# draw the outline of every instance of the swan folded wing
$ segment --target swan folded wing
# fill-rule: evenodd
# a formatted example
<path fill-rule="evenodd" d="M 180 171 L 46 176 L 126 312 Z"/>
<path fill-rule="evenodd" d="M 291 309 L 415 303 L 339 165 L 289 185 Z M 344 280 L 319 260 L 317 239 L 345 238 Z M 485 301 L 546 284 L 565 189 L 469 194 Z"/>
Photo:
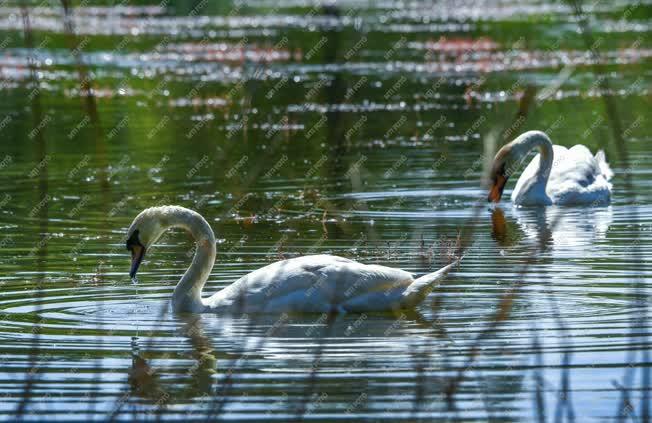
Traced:
<path fill-rule="evenodd" d="M 255 271 L 243 277 L 227 288 L 209 299 L 212 307 L 238 307 L 243 311 L 263 311 L 268 312 L 291 311 L 304 311 L 323 312 L 336 308 L 355 297 L 375 292 L 385 292 L 404 287 L 412 282 L 412 275 L 405 271 L 374 265 L 366 265 L 350 260 L 334 256 L 320 255 L 302 257 L 276 262 Z"/>
<path fill-rule="evenodd" d="M 549 181 L 549 184 L 556 184 L 566 182 L 575 184 L 584 187 L 591 185 L 595 180 L 596 176 L 600 174 L 601 172 L 594 157 L 588 149 L 582 145 L 576 145 L 570 149 L 556 145 L 554 151 L 555 155 Z"/>
<path fill-rule="evenodd" d="M 413 282 L 413 276 L 411 273 L 401 270 L 378 265 L 366 265 L 355 262 L 349 264 L 339 272 L 333 274 L 332 278 L 336 278 L 338 288 L 337 293 L 336 300 L 339 304 L 350 303 L 357 297 L 361 297 L 375 298 L 376 293 L 386 296 L 396 291 L 401 292 Z M 374 296 L 369 297 L 370 294 L 374 294 Z"/>
<path fill-rule="evenodd" d="M 395 296 L 389 294 L 393 292 L 402 292 L 412 280 L 411 274 L 400 270 L 373 265 L 366 265 L 356 262 L 340 263 L 342 262 L 311 266 L 307 269 L 310 274 L 301 281 L 312 281 L 308 284 L 299 286 L 290 279 L 284 279 L 284 284 L 287 283 L 287 289 L 267 301 L 264 310 L 268 312 L 290 311 L 301 312 L 363 311 L 386 310 L 393 303 L 397 303 Z"/>
<path fill-rule="evenodd" d="M 586 146 L 576 145 L 570 149 L 555 145 L 555 158 L 549 181 L 547 185 L 547 193 L 557 204 L 586 204 L 594 202 L 608 201 L 612 185 L 608 182 L 610 175 L 604 173 L 604 169 L 609 167 L 605 162 L 603 166 L 599 161 L 600 157 L 594 157 Z"/>
<path fill-rule="evenodd" d="M 326 265 L 319 257 L 312 262 L 306 259 L 310 256 L 306 256 L 273 263 L 256 270 L 242 277 L 228 287 L 214 295 L 210 300 L 216 306 L 223 306 L 235 308 L 239 308 L 243 311 L 263 311 L 268 303 L 296 292 L 310 293 L 317 289 L 317 284 L 319 280 L 319 270 Z"/>

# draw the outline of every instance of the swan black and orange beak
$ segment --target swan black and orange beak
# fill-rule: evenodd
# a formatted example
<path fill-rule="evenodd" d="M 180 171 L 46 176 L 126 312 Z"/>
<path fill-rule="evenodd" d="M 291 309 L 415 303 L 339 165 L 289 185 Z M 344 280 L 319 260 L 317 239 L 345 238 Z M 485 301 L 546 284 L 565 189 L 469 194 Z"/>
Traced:
<path fill-rule="evenodd" d="M 131 251 L 132 261 L 131 259 L 130 277 L 133 278 L 136 276 L 138 269 L 144 257 L 146 249 L 145 248 L 140 241 L 138 237 L 138 231 L 137 229 L 127 241 L 126 244 L 127 249 Z"/>
<path fill-rule="evenodd" d="M 507 177 L 503 174 L 496 174 L 493 180 L 488 196 L 488 202 L 492 202 L 497 203 L 499 202 L 501 198 L 507 181 Z"/>
<path fill-rule="evenodd" d="M 129 274 L 131 278 L 134 278 L 136 275 L 139 267 L 142 261 L 145 254 L 145 248 L 138 245 L 136 245 L 131 248 L 132 258 L 130 272 Z"/>

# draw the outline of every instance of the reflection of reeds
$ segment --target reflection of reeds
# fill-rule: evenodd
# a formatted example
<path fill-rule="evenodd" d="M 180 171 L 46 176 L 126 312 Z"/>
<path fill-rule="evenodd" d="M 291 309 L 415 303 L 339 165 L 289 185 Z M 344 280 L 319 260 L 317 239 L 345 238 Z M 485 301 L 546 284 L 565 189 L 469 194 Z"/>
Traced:
<path fill-rule="evenodd" d="M 79 42 L 75 31 L 74 20 L 69 0 L 61 0 L 63 10 L 64 30 L 69 50 L 75 61 L 77 71 L 79 79 L 80 95 L 83 95 L 83 108 L 88 117 L 92 127 L 96 150 L 96 160 L 99 180 L 104 192 L 108 187 L 108 178 L 107 169 L 108 165 L 106 145 L 104 135 L 102 129 L 96 100 L 92 85 L 93 79 L 81 55 L 80 48 L 81 43 Z"/>
<path fill-rule="evenodd" d="M 415 389 L 413 405 L 411 412 L 412 414 L 412 418 L 416 420 L 418 418 L 418 414 L 421 409 L 425 399 L 425 386 L 426 382 L 425 375 L 425 364 L 429 358 L 429 352 L 428 348 L 430 343 L 426 341 L 426 347 L 422 352 L 417 351 L 415 347 L 410 348 L 411 357 L 413 364 L 413 368 L 416 375 Z"/>
<path fill-rule="evenodd" d="M 628 391 L 634 381 L 636 356 L 636 345 L 643 345 L 641 353 L 641 387 L 640 420 L 648 423 L 651 417 L 650 410 L 651 369 L 649 364 L 651 358 L 648 343 L 648 304 L 644 277 L 637 276 L 632 279 L 631 306 L 631 314 L 630 345 L 627 357 L 628 365 L 624 372 L 623 385 L 613 382 L 621 391 L 621 398 L 616 415 L 618 421 L 624 421 L 629 415 L 636 416 L 634 406 L 630 399 Z M 611 90 L 608 74 L 601 71 L 599 64 L 600 55 L 590 28 L 588 24 L 588 19 L 582 8 L 582 0 L 568 0 L 573 8 L 585 46 L 592 56 L 594 64 L 593 69 L 596 76 L 601 75 L 597 79 L 605 106 L 605 111 L 623 169 L 630 169 L 628 151 L 620 117 Z M 634 267 L 638 270 L 644 269 L 644 263 L 640 249 L 640 235 L 638 207 L 635 203 L 629 207 L 627 220 L 635 232 L 630 255 L 635 261 Z M 632 185 L 630 172 L 625 171 L 623 175 L 624 183 L 624 192 L 631 198 L 636 198 L 636 193 Z"/>
<path fill-rule="evenodd" d="M 37 306 L 35 314 L 38 318 L 34 321 L 30 343 L 29 360 L 28 359 L 30 371 L 26 376 L 21 398 L 15 416 L 17 420 L 22 419 L 25 414 L 32 399 L 34 387 L 38 380 L 38 362 L 40 358 L 40 313 L 43 295 L 42 289 L 44 284 L 47 264 L 48 223 L 48 211 L 49 207 L 48 194 L 48 173 L 47 144 L 43 134 L 44 128 L 39 127 L 44 118 L 42 108 L 39 80 L 37 74 L 33 37 L 28 8 L 24 0 L 20 6 L 26 47 L 30 53 L 28 60 L 30 86 L 32 90 L 30 97 L 30 106 L 34 127 L 39 130 L 34 132 L 38 151 L 39 162 L 44 164 L 39 174 L 38 195 L 38 201 L 42 203 L 38 212 L 39 226 L 38 255 L 37 262 L 38 278 L 35 299 Z"/>
<path fill-rule="evenodd" d="M 486 339 L 497 331 L 500 325 L 509 318 L 514 301 L 519 293 L 529 266 L 535 259 L 536 253 L 532 253 L 526 262 L 513 287 L 507 290 L 499 301 L 498 309 L 494 316 L 476 338 L 470 349 L 465 362 L 458 370 L 455 376 L 451 378 L 444 388 L 445 397 L 450 409 L 455 409 L 455 397 L 461 384 L 465 380 L 466 372 L 472 369 Z M 509 141 L 505 139 L 524 123 L 536 96 L 536 92 L 532 87 L 528 87 L 525 94 L 521 99 L 518 105 L 518 111 L 510 123 L 503 129 L 496 132 L 501 134 L 502 141 Z M 467 225 L 462 237 L 462 251 L 466 251 L 471 245 L 473 241 L 473 231 L 477 225 L 480 210 L 485 203 L 483 199 L 479 199 L 471 225 Z M 495 147 L 495 132 L 485 137 L 485 150 L 490 154 Z M 489 162 L 485 161 L 485 166 L 490 166 Z M 483 173 L 488 174 L 488 167 Z M 555 226 L 556 222 L 551 226 Z"/>
<path fill-rule="evenodd" d="M 107 417 L 107 421 L 115 421 L 121 412 L 123 407 L 129 402 L 132 395 L 132 389 L 133 385 L 128 377 L 126 383 L 127 387 L 123 391 L 121 395 L 119 395 L 110 412 Z M 150 350 L 154 347 L 155 336 L 154 329 L 151 329 L 149 333 L 149 338 L 144 350 L 145 352 Z M 169 309 L 169 304 L 165 303 L 162 307 L 156 321 L 158 322 L 162 322 Z M 156 369 L 151 368 L 153 372 Z"/>
<path fill-rule="evenodd" d="M 303 420 L 308 409 L 309 402 L 311 398 L 316 391 L 317 380 L 318 380 L 317 376 L 323 353 L 325 340 L 332 334 L 333 324 L 337 315 L 335 311 L 331 311 L 327 317 L 326 326 L 324 329 L 323 333 L 319 338 L 316 352 L 312 361 L 311 370 L 306 381 L 307 385 L 305 393 L 301 399 L 297 408 L 296 415 L 297 420 Z"/>
<path fill-rule="evenodd" d="M 96 148 L 96 159 L 99 183 L 103 197 L 102 203 L 107 214 L 109 208 L 110 200 L 107 173 L 107 155 L 104 137 L 102 132 L 96 100 L 92 88 L 92 78 L 81 57 L 80 48 L 76 34 L 69 0 L 62 0 L 64 30 L 69 50 L 75 61 L 79 80 L 80 93 L 84 95 L 83 108 L 91 124 L 94 144 Z M 102 356 L 96 356 L 94 366 L 94 376 L 91 384 L 92 388 L 88 395 L 90 399 L 89 417 L 93 417 L 95 412 L 96 396 L 100 389 L 101 375 L 103 371 Z M 97 328 L 99 334 L 96 341 L 101 347 L 103 341 L 103 330 L 102 319 L 100 319 Z M 102 309 L 103 300 L 101 294 L 97 301 Z"/>
<path fill-rule="evenodd" d="M 476 369 L 475 374 L 479 384 L 481 388 L 481 392 L 483 404 L 487 415 L 487 421 L 491 422 L 496 420 L 493 413 L 493 406 L 490 398 L 488 392 L 489 387 L 486 379 L 481 371 Z"/>
<path fill-rule="evenodd" d="M 215 390 L 215 394 L 213 400 L 206 416 L 206 421 L 213 421 L 218 420 L 227 404 L 233 384 L 233 376 L 239 368 L 237 366 L 240 361 L 244 364 L 245 360 L 249 353 L 248 346 L 249 337 L 253 332 L 257 320 L 252 316 L 244 315 L 248 320 L 243 339 L 242 347 L 239 353 L 237 353 L 231 363 L 226 369 L 227 374 L 225 375 L 220 388 Z M 235 314 L 242 316 L 246 309 L 243 295 L 238 302 L 238 313 Z M 266 339 L 262 335 L 254 350 L 259 351 Z"/>
<path fill-rule="evenodd" d="M 248 320 L 245 332 L 243 336 L 243 343 L 240 352 L 236 354 L 231 364 L 227 367 L 226 374 L 221 384 L 221 389 L 215 389 L 215 395 L 206 416 L 206 421 L 214 421 L 219 420 L 228 402 L 233 386 L 233 378 L 238 370 L 238 363 L 244 365 L 251 351 L 260 351 L 266 341 L 267 336 L 272 336 L 274 330 L 278 329 L 278 323 L 283 324 L 284 316 L 281 316 L 268 331 L 267 334 L 261 334 L 260 339 L 255 344 L 253 348 L 248 349 L 248 341 L 258 322 L 259 315 L 247 315 L 247 310 L 243 290 L 237 304 L 238 307 L 233 316 L 243 316 Z"/>
<path fill-rule="evenodd" d="M 536 406 L 535 411 L 538 422 L 543 423 L 547 421 L 546 417 L 545 396 L 545 381 L 543 376 L 544 366 L 544 361 L 542 349 L 539 341 L 538 328 L 535 326 L 533 333 L 533 339 L 532 346 L 536 359 L 536 366 L 534 371 L 535 393 L 535 404 Z"/>
<path fill-rule="evenodd" d="M 567 328 L 549 284 L 546 284 L 546 295 L 548 299 L 553 317 L 557 325 L 557 329 L 563 352 L 562 361 L 560 368 L 560 385 L 555 412 L 555 421 L 562 421 L 565 415 L 567 420 L 570 422 L 574 421 L 575 415 L 571 397 L 571 382 L 570 375 L 573 346 L 572 337 Z"/>
<path fill-rule="evenodd" d="M 207 421 L 218 420 L 223 412 L 229 400 L 233 382 L 233 377 L 237 370 L 239 363 L 244 364 L 246 360 L 242 359 L 247 357 L 249 351 L 245 342 L 241 351 L 233 361 L 230 366 L 226 366 L 227 375 L 224 378 L 219 389 L 210 387 L 214 394 L 206 418 Z M 126 385 L 122 393 L 116 400 L 111 411 L 106 418 L 110 421 L 117 420 L 121 414 L 124 407 L 130 400 L 132 392 L 127 380 Z M 234 316 L 241 315 L 248 320 L 244 338 L 247 339 L 250 333 L 252 333 L 258 322 L 257 316 L 249 316 L 245 314 L 246 308 L 243 301 L 239 303 L 238 310 L 231 314 Z M 256 178 L 260 176 L 265 169 L 261 165 L 257 167 L 249 169 L 248 176 L 245 184 L 250 185 L 256 183 Z M 156 321 L 161 323 L 169 310 L 169 304 L 167 301 L 161 308 Z M 151 332 L 150 336 L 144 350 L 149 352 L 154 346 L 154 328 Z M 263 345 L 266 340 L 264 336 L 259 341 L 252 350 L 259 350 Z M 161 404 L 155 411 L 157 419 L 162 417 L 163 407 Z M 250 92 L 247 94 L 248 98 L 252 98 L 256 87 L 252 87 Z M 195 346 L 198 357 L 202 352 Z M 273 153 L 273 149 L 271 149 L 270 154 Z M 153 371 L 158 370 L 152 367 Z"/>
<path fill-rule="evenodd" d="M 626 146 L 624 142 L 623 135 L 622 125 L 611 90 L 610 81 L 606 74 L 600 69 L 600 55 L 590 28 L 588 22 L 587 17 L 583 10 L 582 6 L 583 0 L 567 0 L 573 8 L 585 46 L 593 61 L 593 72 L 597 78 L 597 82 L 600 89 L 600 94 L 605 106 L 605 111 L 609 120 L 612 131 L 612 136 L 620 155 L 621 159 L 626 163 L 628 155 Z M 626 179 L 630 176 L 625 175 Z"/>
<path fill-rule="evenodd" d="M 572 421 L 574 416 L 570 395 L 570 362 L 572 355 L 572 342 L 549 286 L 546 291 L 560 336 L 564 343 L 560 393 L 555 414 L 556 421 L 562 421 L 565 409 L 566 420 Z M 488 336 L 496 332 L 510 316 L 514 302 L 517 298 L 529 265 L 534 262 L 534 254 L 526 263 L 517 283 L 501 297 L 498 311 L 486 329 L 476 340 L 476 345 L 471 349 L 465 369 L 470 368 L 474 362 Z M 540 421 L 545 421 L 545 394 L 542 371 L 544 363 L 544 350 L 535 331 L 533 342 L 537 362 L 535 402 L 536 406 L 536 414 Z M 215 397 L 215 401 L 207 417 L 208 420 L 219 418 L 223 413 L 233 388 L 233 378 L 238 360 L 234 359 L 233 365 L 229 367 L 228 373 Z M 415 353 L 413 359 L 417 379 L 415 387 L 415 398 L 413 406 L 413 417 L 416 418 L 425 397 L 425 387 L 428 382 L 423 365 L 427 360 Z M 619 416 L 623 419 L 627 417 L 625 413 L 631 406 L 628 390 L 634 380 L 635 368 L 627 369 L 624 379 L 624 386 L 620 387 L 623 394 Z M 622 157 L 626 160 L 626 147 L 622 139 L 619 122 L 613 104 L 613 100 L 605 98 L 607 112 L 614 122 L 613 129 Z M 297 414 L 300 419 L 305 415 L 308 401 L 317 383 L 317 366 L 313 365 L 307 383 L 309 389 L 300 406 Z M 641 416 L 649 416 L 649 392 L 650 370 L 646 365 L 643 369 L 643 381 L 644 387 L 642 395 Z M 95 115 L 98 129 L 99 123 L 95 102 L 87 80 L 80 71 L 81 85 L 86 94 L 86 105 L 91 104 L 89 115 Z M 479 202 L 476 206 L 472 221 L 465 234 L 465 245 L 468 249 L 473 238 L 473 231 L 479 218 L 479 214 L 484 208 L 484 202 Z M 336 134 L 342 132 L 339 111 L 329 114 L 329 132 Z M 453 400 L 466 370 L 461 370 L 448 388 L 449 399 Z M 637 312 L 636 324 L 646 329 L 646 308 L 641 309 L 641 304 L 635 304 L 633 310 Z M 644 298 L 642 281 L 637 278 L 633 298 Z M 323 351 L 323 335 L 313 361 L 318 364 Z M 518 115 L 519 119 L 527 114 L 529 104 L 521 102 Z M 331 163 L 339 163 L 340 150 L 345 149 L 339 143 Z M 255 319 L 250 316 L 245 334 L 250 333 L 254 328 Z M 236 356 L 240 358 L 247 356 L 249 344 L 244 343 L 242 352 Z M 435 310 L 439 310 L 443 296 L 435 296 Z M 649 351 L 643 350 L 643 363 L 650 363 Z M 485 405 L 489 417 L 491 417 L 491 410 L 485 394 Z M 343 172 L 339 166 L 333 170 L 337 178 Z M 330 136 L 334 141 L 340 143 L 343 137 L 339 136 Z M 264 336 L 253 350 L 258 351 L 264 341 Z M 603 96 L 608 97 L 608 85 L 605 85 Z M 332 89 L 328 92 L 334 94 L 345 90 Z M 634 362 L 636 355 L 632 351 L 630 363 Z M 67 13 L 67 0 L 61 0 Z M 338 74 L 337 84 L 342 84 Z M 632 327 L 632 343 L 635 335 Z M 328 100 L 332 104 L 340 101 Z M 161 407 L 156 416 L 160 417 Z M 647 306 L 644 299 L 642 306 Z M 153 341 L 153 336 L 150 340 L 150 346 Z M 333 323 L 329 321 L 328 328 Z M 159 320 L 163 318 L 163 312 Z"/>
<path fill-rule="evenodd" d="M 458 391 L 461 384 L 465 379 L 467 371 L 473 368 L 485 341 L 492 335 L 496 333 L 502 324 L 507 321 L 511 313 L 512 308 L 523 286 L 525 278 L 531 264 L 535 262 L 538 251 L 534 250 L 526 260 L 513 286 L 505 292 L 499 300 L 498 308 L 491 320 L 485 326 L 476 337 L 469 350 L 468 355 L 464 363 L 458 370 L 456 375 L 450 381 L 445 390 L 446 399 L 450 406 L 454 408 L 455 396 Z M 558 217 L 552 222 L 551 227 L 555 227 L 560 219 Z"/>
<path fill-rule="evenodd" d="M 544 282 L 546 295 L 553 318 L 557 326 L 558 338 L 561 345 L 562 355 L 562 363 L 560 367 L 560 384 L 555 411 L 555 421 L 560 422 L 565 418 L 571 423 L 575 418 L 571 397 L 570 380 L 571 361 L 573 349 L 572 337 L 568 330 L 561 314 L 555 297 L 552 291 L 550 282 Z M 534 329 L 533 334 L 533 344 L 537 362 L 535 373 L 535 379 L 537 384 L 536 397 L 536 403 L 540 405 L 537 410 L 538 416 L 541 421 L 546 421 L 545 412 L 545 390 L 542 390 L 544 381 L 543 375 L 544 369 L 543 349 L 539 341 L 538 329 Z M 538 232 L 538 252 L 543 253 L 548 249 L 548 245 L 552 236 L 552 225 L 547 225 L 545 209 L 536 211 L 542 229 Z M 542 272 L 542 280 L 549 281 L 545 268 Z"/>

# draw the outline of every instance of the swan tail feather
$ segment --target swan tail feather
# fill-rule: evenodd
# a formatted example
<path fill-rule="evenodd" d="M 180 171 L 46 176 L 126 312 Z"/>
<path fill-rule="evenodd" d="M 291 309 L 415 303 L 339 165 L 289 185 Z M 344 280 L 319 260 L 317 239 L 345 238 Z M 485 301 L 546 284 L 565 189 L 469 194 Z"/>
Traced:
<path fill-rule="evenodd" d="M 460 257 L 451 263 L 435 272 L 424 275 L 414 280 L 405 290 L 402 295 L 401 305 L 405 307 L 412 307 L 423 301 L 428 294 L 435 288 L 437 284 L 443 280 L 451 270 L 459 264 L 463 257 Z"/>
<path fill-rule="evenodd" d="M 613 172 L 610 167 L 606 160 L 605 154 L 603 150 L 599 150 L 595 155 L 595 159 L 597 162 L 600 170 L 602 174 L 606 180 L 610 180 L 613 176 Z"/>

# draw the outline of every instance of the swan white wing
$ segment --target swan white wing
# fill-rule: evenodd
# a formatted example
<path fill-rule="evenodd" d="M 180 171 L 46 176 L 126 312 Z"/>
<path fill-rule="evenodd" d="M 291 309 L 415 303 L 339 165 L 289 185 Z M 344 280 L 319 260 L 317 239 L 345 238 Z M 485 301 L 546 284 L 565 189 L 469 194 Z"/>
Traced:
<path fill-rule="evenodd" d="M 609 202 L 611 189 L 611 185 L 608 181 L 612 175 L 608 165 L 604 159 L 604 153 L 599 152 L 596 156 L 592 155 L 588 148 L 583 145 L 576 145 L 569 149 L 555 145 L 555 157 L 550 177 L 546 189 L 547 194 L 555 204 L 605 204 Z"/>
<path fill-rule="evenodd" d="M 250 273 L 205 301 L 209 308 L 231 308 L 249 312 L 264 311 L 268 312 L 301 311 L 325 312 L 342 305 L 356 297 L 398 288 L 402 290 L 413 281 L 413 275 L 402 270 L 375 265 L 367 265 L 336 256 L 324 255 L 315 255 L 295 258 L 276 262 Z"/>
<path fill-rule="evenodd" d="M 554 157 L 549 182 L 555 185 L 565 183 L 582 186 L 586 186 L 590 185 L 594 182 L 596 175 L 600 174 L 601 172 L 596 160 L 587 147 L 583 145 L 576 145 L 570 149 L 560 146 L 554 146 Z"/>

